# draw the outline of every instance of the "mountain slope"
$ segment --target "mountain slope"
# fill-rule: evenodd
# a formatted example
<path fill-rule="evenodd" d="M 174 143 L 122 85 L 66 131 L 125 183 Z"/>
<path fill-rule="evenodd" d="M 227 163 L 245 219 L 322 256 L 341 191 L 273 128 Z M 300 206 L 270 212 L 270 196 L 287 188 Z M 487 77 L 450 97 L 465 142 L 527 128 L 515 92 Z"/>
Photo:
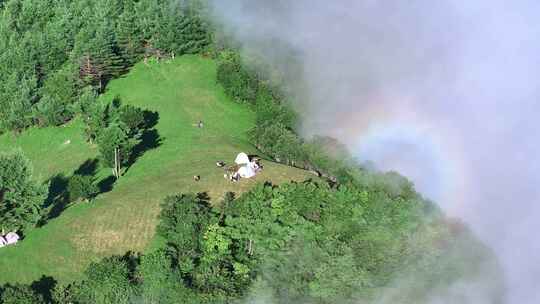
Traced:
<path fill-rule="evenodd" d="M 30 282 L 38 279 L 43 275 L 51 275 L 63 282 L 79 278 L 81 272 L 90 262 L 112 254 L 122 254 L 129 250 L 141 251 L 160 243 L 153 238 L 160 202 L 166 195 L 174 193 L 207 191 L 213 202 L 218 202 L 226 191 L 239 193 L 248 189 L 258 182 L 269 180 L 276 184 L 291 180 L 303 180 L 311 176 L 307 172 L 267 161 L 263 173 L 253 180 L 246 180 L 233 184 L 223 178 L 223 171 L 214 164 L 218 160 L 232 162 L 239 151 L 256 152 L 247 141 L 246 132 L 254 125 L 254 115 L 247 106 L 234 103 L 227 98 L 215 81 L 216 66 L 213 60 L 195 56 L 184 56 L 171 61 L 136 65 L 125 77 L 112 81 L 102 98 L 109 101 L 118 96 L 125 103 L 160 113 L 156 127 L 161 139 L 161 145 L 145 152 L 116 184 L 111 191 L 100 195 L 92 203 L 80 203 L 68 208 L 44 226 L 31 231 L 25 239 L 16 246 L 0 249 L 0 282 Z M 97 148 L 85 142 L 83 136 L 83 125 L 78 119 L 63 127 L 29 130 L 16 137 L 8 133 L 0 137 L 0 151 L 21 148 L 34 164 L 36 177 L 44 181 L 60 173 L 69 175 L 87 160 L 97 157 Z M 110 169 L 103 168 L 97 173 L 102 179 L 110 175 Z M 199 120 L 204 121 L 204 129 L 194 127 Z M 201 180 L 197 183 L 193 179 L 193 175 L 201 175 Z"/>

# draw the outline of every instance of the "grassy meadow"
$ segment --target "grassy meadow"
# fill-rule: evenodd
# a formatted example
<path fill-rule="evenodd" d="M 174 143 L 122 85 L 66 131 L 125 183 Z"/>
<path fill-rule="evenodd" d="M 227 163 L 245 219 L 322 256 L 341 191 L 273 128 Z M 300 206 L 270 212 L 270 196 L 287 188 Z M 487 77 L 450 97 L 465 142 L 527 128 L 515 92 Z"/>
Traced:
<path fill-rule="evenodd" d="M 218 203 L 226 191 L 240 193 L 248 189 L 258 182 L 269 181 L 279 183 L 291 180 L 303 180 L 310 177 L 308 172 L 266 161 L 264 171 L 254 179 L 232 183 L 223 178 L 223 170 L 214 164 L 218 159 L 231 163 L 239 151 L 254 153 L 255 149 L 248 143 L 246 132 L 254 125 L 254 114 L 248 107 L 229 100 L 215 80 L 216 65 L 213 60 L 197 56 L 184 56 L 173 60 L 138 64 L 125 76 L 110 83 L 105 94 L 101 97 L 108 102 L 117 96 L 126 104 L 131 104 L 159 113 L 159 118 L 156 128 L 160 138 L 158 147 L 146 151 L 114 186 L 112 190 L 99 195 L 93 202 L 71 205 L 43 226 L 30 231 L 24 240 L 16 245 L 0 249 L 0 282 L 31 282 L 43 276 L 53 276 L 62 283 L 78 279 L 82 270 L 92 261 L 114 254 L 122 254 L 129 250 L 140 252 L 159 246 L 160 242 L 154 237 L 160 202 L 167 195 L 182 192 L 207 192 L 213 203 Z M 64 126 L 40 129 L 31 129 L 19 135 L 7 134 L 0 136 L 0 152 L 19 148 L 33 161 L 35 178 L 45 182 L 57 174 L 69 175 L 86 161 L 98 157 L 97 147 L 86 142 L 83 136 L 83 124 L 78 118 Z M 99 168 L 98 177 L 103 179 L 110 175 L 110 168 Z M 203 129 L 195 126 L 200 119 L 205 123 Z M 193 175 L 201 175 L 201 180 L 197 183 L 193 179 Z"/>

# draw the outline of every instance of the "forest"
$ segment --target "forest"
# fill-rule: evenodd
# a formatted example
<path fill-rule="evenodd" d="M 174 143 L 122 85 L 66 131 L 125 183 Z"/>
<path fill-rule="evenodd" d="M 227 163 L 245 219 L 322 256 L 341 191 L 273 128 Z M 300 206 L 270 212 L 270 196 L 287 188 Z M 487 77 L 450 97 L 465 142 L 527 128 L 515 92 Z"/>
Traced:
<path fill-rule="evenodd" d="M 6 1 L 3 5 L 0 29 L 1 37 L 0 48 L 2 52 L 0 56 L 1 78 L 0 130 L 19 132 L 31 126 L 47 126 L 64 124 L 76 115 L 86 110 L 79 100 L 84 97 L 84 89 L 89 87 L 98 93 L 103 91 L 108 81 L 123 74 L 136 62 L 147 56 L 165 57 L 200 52 L 209 44 L 210 34 L 195 10 L 196 4 L 180 5 L 179 1 L 50 1 Z"/>
<path fill-rule="evenodd" d="M 0 303 L 259 303 L 373 303 L 390 289 L 399 289 L 399 294 L 390 297 L 396 303 L 421 303 L 430 301 L 430 295 L 460 280 L 474 280 L 480 276 L 479 266 L 488 263 L 496 275 L 498 267 L 491 254 L 459 220 L 446 217 L 434 203 L 422 197 L 411 182 L 395 172 L 382 173 L 370 171 L 358 164 L 343 145 L 329 137 L 302 138 L 297 131 L 298 115 L 287 96 L 283 83 L 271 81 L 267 73 L 247 63 L 241 50 L 233 41 L 228 41 L 211 19 L 205 1 L 151 0 L 45 0 L 0 0 L 0 134 L 17 138 L 35 130 L 58 130 L 80 122 L 84 145 L 95 147 L 97 156 L 66 177 L 41 181 L 34 175 L 33 160 L 22 149 L 0 150 L 0 224 L 2 231 L 18 231 L 23 241 L 65 213 L 50 216 L 56 209 L 77 204 L 91 209 L 96 200 L 112 189 L 124 187 L 146 151 L 163 149 L 159 145 L 173 139 L 157 127 L 166 116 L 153 108 L 150 100 L 134 106 L 119 96 L 104 99 L 110 84 L 129 76 L 132 69 L 172 62 L 182 56 L 194 56 L 215 63 L 215 77 L 209 81 L 219 88 L 219 94 L 253 115 L 244 134 L 249 146 L 269 162 L 306 172 L 306 178 L 282 182 L 262 181 L 243 191 L 225 191 L 217 202 L 206 191 L 180 191 L 175 188 L 153 199 L 159 201 L 155 231 L 158 245 L 131 249 L 118 254 L 96 256 L 74 280 L 51 277 L 48 270 L 31 282 L 16 281 L 0 284 Z M 113 174 L 99 181 L 95 165 Z M 500 289 L 500 282 L 496 279 L 488 288 Z M 57 184 L 65 186 L 56 194 Z"/>

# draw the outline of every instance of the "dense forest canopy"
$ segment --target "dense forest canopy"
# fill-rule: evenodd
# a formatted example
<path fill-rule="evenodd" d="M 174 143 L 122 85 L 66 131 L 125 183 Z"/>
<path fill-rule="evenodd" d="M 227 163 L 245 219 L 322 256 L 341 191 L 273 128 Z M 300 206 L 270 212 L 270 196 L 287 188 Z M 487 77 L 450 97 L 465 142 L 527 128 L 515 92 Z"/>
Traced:
<path fill-rule="evenodd" d="M 450 225 L 438 209 L 422 199 L 401 176 L 367 176 L 353 185 L 334 187 L 310 181 L 286 184 L 279 187 L 269 184 L 260 185 L 237 199 L 231 192 L 216 208 L 210 205 L 207 197 L 201 194 L 179 194 L 166 197 L 163 202 L 158 233 L 166 242 L 166 246 L 154 252 L 143 254 L 127 253 L 123 256 L 114 256 L 90 265 L 85 272 L 83 281 L 38 292 L 23 285 L 7 285 L 3 287 L 2 300 L 7 304 L 32 298 L 35 304 L 47 301 L 61 303 L 228 303 L 247 298 L 266 298 L 275 303 L 350 303 L 375 300 L 390 287 L 400 290 L 390 299 L 404 303 L 421 303 L 428 300 L 433 293 L 461 280 L 483 283 L 485 279 L 477 277 L 484 267 L 492 269 L 492 274 L 497 275 L 497 267 L 489 252 L 470 236 L 468 231 L 457 223 Z M 493 302 L 498 300 L 500 284 L 495 279 L 490 285 L 482 286 L 493 294 Z M 407 282 L 394 287 L 399 275 L 405 276 Z M 461 295 L 450 295 L 449 299 L 459 301 Z"/>
<path fill-rule="evenodd" d="M 172 0 L 128 1 L 121 0 L 107 1 L 64 1 L 60 0 L 38 1 L 11 0 L 5 1 L 0 25 L 0 131 L 20 131 L 32 125 L 44 126 L 64 124 L 80 111 L 78 104 L 82 88 L 89 85 L 101 92 L 109 80 L 126 72 L 134 63 L 147 56 L 167 57 L 200 52 L 209 44 L 210 38 L 208 31 L 196 10 L 197 3 Z"/>
<path fill-rule="evenodd" d="M 389 300 L 419 303 L 430 300 L 433 293 L 446 292 L 446 287 L 461 281 L 480 283 L 498 301 L 500 284 L 497 265 L 490 252 L 479 243 L 461 223 L 447 219 L 435 205 L 418 194 L 410 182 L 396 173 L 374 173 L 362 169 L 341 145 L 332 138 L 318 137 L 306 140 L 297 135 L 297 115 L 290 105 L 281 83 L 271 80 L 269 75 L 246 64 L 233 42 L 225 43 L 215 38 L 215 29 L 207 18 L 204 1 L 152 0 L 0 1 L 0 132 L 21 132 L 30 127 L 60 126 L 79 116 L 84 123 L 85 140 L 98 146 L 102 164 L 113 169 L 115 180 L 121 177 L 123 167 L 132 165 L 138 154 L 137 146 L 153 126 L 148 117 L 158 114 L 121 103 L 118 98 L 109 104 L 101 104 L 97 96 L 104 92 L 108 82 L 128 72 L 130 67 L 140 61 L 170 59 L 185 54 L 198 54 L 210 57 L 218 63 L 215 80 L 229 98 L 251 108 L 255 114 L 255 124 L 249 132 L 250 144 L 271 160 L 311 171 L 317 175 L 315 180 L 280 185 L 262 184 L 239 196 L 229 192 L 219 204 L 211 204 L 205 193 L 165 193 L 156 233 L 164 240 L 164 245 L 150 252 L 108 257 L 89 265 L 80 280 L 66 285 L 53 284 L 45 278 L 30 285 L 8 284 L 0 287 L 0 303 L 232 303 L 262 299 L 277 303 L 353 303 L 378 299 L 384 293 Z M 31 180 L 31 163 L 19 152 L 0 155 L 0 205 L 2 228 L 28 233 L 40 222 L 47 194 L 46 187 Z M 91 200 L 100 191 L 91 176 L 75 173 L 67 182 L 68 201 Z M 460 296 L 449 293 L 449 298 L 459 303 Z M 486 279 L 485 268 L 493 270 Z"/>

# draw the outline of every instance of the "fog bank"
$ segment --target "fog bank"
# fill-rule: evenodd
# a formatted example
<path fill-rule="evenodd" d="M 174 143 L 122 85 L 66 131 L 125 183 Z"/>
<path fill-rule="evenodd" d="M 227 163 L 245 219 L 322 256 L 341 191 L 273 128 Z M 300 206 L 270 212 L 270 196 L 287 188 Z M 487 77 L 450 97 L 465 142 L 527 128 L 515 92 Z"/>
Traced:
<path fill-rule="evenodd" d="M 508 303 L 524 304 L 540 303 L 540 240 L 536 234 L 540 226 L 540 62 L 540 2 L 531 0 L 503 1 L 499 0 L 455 1 L 446 0 L 436 1 L 421 0 L 403 1 L 348 0 L 334 1 L 310 0 L 285 1 L 241 0 L 213 0 L 214 14 L 249 51 L 257 52 L 269 63 L 281 70 L 291 83 L 291 92 L 302 119 L 301 129 L 304 136 L 317 134 L 334 136 L 344 142 L 360 160 L 373 162 L 380 170 L 396 170 L 412 179 L 419 190 L 441 205 L 449 214 L 463 218 L 480 237 L 497 253 L 506 274 Z M 279 45 L 290 47 L 302 64 L 302 71 L 291 69 Z"/>

